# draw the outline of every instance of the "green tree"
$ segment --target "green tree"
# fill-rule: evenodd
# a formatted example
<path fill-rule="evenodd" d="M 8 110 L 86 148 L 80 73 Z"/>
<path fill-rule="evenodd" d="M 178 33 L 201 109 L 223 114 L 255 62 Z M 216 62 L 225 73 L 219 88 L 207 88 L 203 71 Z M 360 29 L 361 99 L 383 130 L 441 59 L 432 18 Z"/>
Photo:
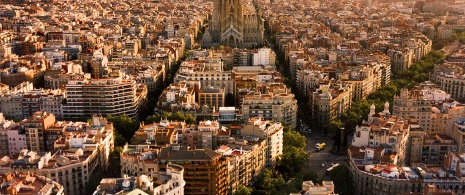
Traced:
<path fill-rule="evenodd" d="M 307 163 L 308 159 L 308 155 L 304 148 L 300 148 L 292 146 L 284 146 L 283 149 L 283 154 L 281 155 L 281 159 L 279 160 L 277 170 L 283 174 L 286 178 L 290 178 L 293 175 L 301 171 L 302 169 L 302 165 Z"/>
<path fill-rule="evenodd" d="M 116 133 L 126 139 L 126 143 L 127 141 L 128 143 L 133 136 L 136 130 L 138 130 L 139 126 L 140 126 L 138 122 L 134 120 L 130 117 L 124 114 L 119 116 L 115 116 L 109 115 L 106 117 L 109 122 L 112 122 Z"/>
<path fill-rule="evenodd" d="M 354 194 L 353 189 L 352 183 L 353 183 L 350 171 L 348 169 L 345 165 L 340 165 L 336 167 L 330 172 L 330 176 L 334 183 L 335 187 L 335 192 L 339 194 L 350 195 Z"/>
<path fill-rule="evenodd" d="M 161 115 L 157 114 L 149 116 L 148 116 L 144 122 L 147 124 L 156 122 L 160 122 L 160 120 L 165 119 L 175 121 L 184 121 L 188 124 L 195 124 L 197 121 L 195 117 L 193 115 L 189 114 L 185 114 L 181 112 L 177 111 L 178 112 L 172 113 L 165 112 L 165 113 Z"/>
<path fill-rule="evenodd" d="M 333 135 L 337 133 L 337 131 L 339 131 L 342 126 L 342 124 L 341 120 L 337 120 L 335 121 L 331 121 L 328 126 L 327 128 L 328 132 L 328 133 L 333 134 Z"/>
<path fill-rule="evenodd" d="M 302 170 L 302 164 L 305 164 L 308 160 L 308 155 L 305 151 L 306 143 L 306 138 L 299 133 L 295 131 L 290 130 L 286 130 L 283 134 L 283 153 L 280 160 L 278 161 L 278 165 L 277 169 L 280 173 L 284 174 L 285 178 L 288 178 Z M 286 128 L 291 128 L 287 126 Z"/>
<path fill-rule="evenodd" d="M 255 189 L 259 191 L 263 190 L 266 191 L 266 194 L 279 194 L 279 191 L 283 189 L 288 185 L 280 173 L 269 169 L 266 169 L 261 175 L 258 182 L 258 189 Z M 252 193 L 255 194 L 257 193 Z"/>
<path fill-rule="evenodd" d="M 233 194 L 238 195 L 251 195 L 252 193 L 252 189 L 248 187 L 241 185 L 240 184 L 237 188 L 235 193 Z"/>
<path fill-rule="evenodd" d="M 289 146 L 300 148 L 305 148 L 306 146 L 306 138 L 299 133 L 295 131 L 285 131 L 283 134 L 283 146 Z"/>
<path fill-rule="evenodd" d="M 115 131 L 113 135 L 114 135 L 114 144 L 116 147 L 120 147 L 124 146 L 127 142 L 127 140 L 120 134 L 116 131 Z"/>

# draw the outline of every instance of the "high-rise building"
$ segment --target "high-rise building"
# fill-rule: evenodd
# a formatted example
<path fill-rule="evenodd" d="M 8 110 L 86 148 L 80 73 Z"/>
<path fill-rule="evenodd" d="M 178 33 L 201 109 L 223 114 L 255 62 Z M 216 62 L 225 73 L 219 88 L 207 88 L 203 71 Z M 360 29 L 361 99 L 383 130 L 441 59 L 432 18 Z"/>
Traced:
<path fill-rule="evenodd" d="M 263 140 L 267 140 L 268 146 L 266 156 L 266 163 L 268 167 L 272 167 L 277 164 L 278 157 L 282 154 L 283 136 L 283 127 L 281 123 L 272 121 L 262 120 L 262 118 L 250 118 L 247 122 L 243 127 L 241 131 L 241 136 L 248 136 L 258 138 Z"/>
<path fill-rule="evenodd" d="M 147 97 L 147 87 L 143 84 L 138 84 L 133 80 L 120 78 L 108 79 L 97 79 L 89 80 L 85 79 L 75 80 L 70 80 L 66 86 L 67 103 L 63 107 L 63 117 L 76 118 L 90 117 L 95 114 L 106 115 L 121 115 L 125 114 L 132 118 L 137 119 L 139 116 L 141 106 L 144 105 Z"/>
<path fill-rule="evenodd" d="M 160 149 L 153 149 L 146 145 L 126 145 L 121 154 L 121 173 L 122 175 L 126 174 L 130 176 L 139 176 L 143 174 L 148 175 L 153 173 L 157 173 L 160 169 L 166 168 L 172 166 L 177 163 L 183 167 L 184 171 L 183 179 L 185 180 L 184 194 L 200 195 L 209 194 L 215 194 L 222 195 L 227 194 L 228 176 L 228 161 L 220 154 L 210 149 L 190 149 L 178 146 L 164 147 Z"/>
<path fill-rule="evenodd" d="M 211 25 L 204 35 L 202 46 L 207 47 L 218 45 L 226 45 L 234 47 L 256 47 L 263 44 L 264 20 L 256 13 L 255 8 L 251 1 L 231 0 L 214 0 L 214 8 Z"/>

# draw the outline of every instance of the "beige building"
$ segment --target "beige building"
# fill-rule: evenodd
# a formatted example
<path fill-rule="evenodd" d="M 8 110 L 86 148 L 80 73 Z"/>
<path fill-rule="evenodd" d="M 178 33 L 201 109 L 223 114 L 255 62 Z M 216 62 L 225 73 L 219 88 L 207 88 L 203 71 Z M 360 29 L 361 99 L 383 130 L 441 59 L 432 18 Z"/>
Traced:
<path fill-rule="evenodd" d="M 112 115 L 116 116 L 125 114 L 135 119 L 139 118 L 141 107 L 146 103 L 147 95 L 147 87 L 142 84 L 136 84 L 134 80 L 126 80 L 119 77 L 117 78 L 84 80 L 70 80 L 66 86 L 66 96 L 67 100 L 65 105 L 63 105 L 63 116 L 69 118 L 81 118 L 90 117 L 95 114 L 105 115 Z"/>
<path fill-rule="evenodd" d="M 39 194 L 44 195 L 64 195 L 64 189 L 62 185 L 55 181 L 51 179 L 37 174 L 25 173 L 21 174 L 9 172 L 10 173 L 0 174 L 0 181 L 5 184 L 8 183 L 9 185 L 4 187 L 0 190 L 0 194 L 19 195 Z"/>
<path fill-rule="evenodd" d="M 342 82 L 332 83 L 330 81 L 327 83 L 320 83 L 319 88 L 315 90 L 312 94 L 309 99 L 309 106 L 311 110 L 311 115 L 314 120 L 319 121 L 320 125 L 328 124 L 332 121 L 334 121 L 341 117 L 342 114 L 351 107 L 352 101 L 352 84 Z"/>
<path fill-rule="evenodd" d="M 52 113 L 42 112 L 39 111 L 34 113 L 34 115 L 22 121 L 23 126 L 24 125 L 26 137 L 26 141 L 28 145 L 27 149 L 38 152 L 49 151 L 53 150 L 53 148 L 46 148 L 45 135 L 45 130 L 50 127 L 56 122 L 55 117 Z"/>
<path fill-rule="evenodd" d="M 462 67 L 463 66 L 445 63 L 443 64 L 439 64 L 435 65 L 434 71 L 430 75 L 431 82 L 435 84 L 442 90 L 449 94 L 453 98 L 459 100 L 465 100 L 465 93 L 464 89 L 465 87 L 464 82 L 465 84 L 465 76 L 463 76 L 464 72 Z"/>
<path fill-rule="evenodd" d="M 213 150 L 217 148 L 218 136 L 218 134 L 220 130 L 220 125 L 218 121 L 212 121 L 208 120 L 206 121 L 200 121 L 198 126 L 197 127 L 197 128 L 199 132 L 199 140 L 201 143 L 201 148 L 204 149 L 211 149 Z"/>
<path fill-rule="evenodd" d="M 430 134 L 425 136 L 424 139 L 422 151 L 422 162 L 426 164 L 443 164 L 446 156 L 449 151 L 453 152 L 457 151 L 458 145 L 454 140 L 453 138 L 445 134 L 441 133 L 437 134 Z"/>
<path fill-rule="evenodd" d="M 41 175 L 49 178 L 63 185 L 64 189 L 64 194 L 84 194 L 85 187 L 88 183 L 93 175 L 100 171 L 106 170 L 108 163 L 108 158 L 110 153 L 113 149 L 113 126 L 101 117 L 95 116 L 92 119 L 92 126 L 88 126 L 82 131 L 74 131 L 63 138 L 55 141 L 54 147 L 59 151 L 54 153 L 48 152 L 41 152 L 31 151 L 26 149 L 22 150 L 18 156 L 4 156 L 0 164 L 4 169 L 1 169 L 2 173 L 13 171 L 19 173 L 31 173 Z"/>
<path fill-rule="evenodd" d="M 184 122 L 171 122 L 165 119 L 164 119 L 157 123 L 149 124 L 145 125 L 143 121 L 140 126 L 138 131 L 135 132 L 134 136 L 131 140 L 131 144 L 149 144 L 160 145 L 169 144 L 169 145 L 178 143 L 178 126 L 185 126 Z"/>
<path fill-rule="evenodd" d="M 243 97 L 243 101 L 241 106 L 242 110 L 242 115 L 244 120 L 248 120 L 256 117 L 265 119 L 266 120 L 270 120 L 282 122 L 286 125 L 290 125 L 292 128 L 296 128 L 297 118 L 297 100 L 294 99 L 294 94 L 290 93 L 278 93 L 280 94 L 268 93 L 264 94 L 259 92 L 256 92 L 252 94 L 248 94 Z"/>
<path fill-rule="evenodd" d="M 227 194 L 228 176 L 228 163 L 227 159 L 223 158 L 221 154 L 215 152 L 209 149 L 192 149 L 188 150 L 187 147 L 174 146 L 155 149 L 151 148 L 147 145 L 143 146 L 132 146 L 126 145 L 121 155 L 121 159 L 122 175 L 127 174 L 130 176 L 139 176 L 143 174 L 150 174 L 157 173 L 159 169 L 164 168 L 176 162 L 184 168 L 184 173 L 183 177 L 186 183 L 184 194 L 190 194 L 194 195 L 199 194 L 214 194 L 223 195 Z"/>
<path fill-rule="evenodd" d="M 453 31 L 451 27 L 449 26 L 439 26 L 438 29 L 438 38 L 443 39 L 448 39 L 452 37 L 452 31 Z"/>
<path fill-rule="evenodd" d="M 166 166 L 166 171 L 161 171 L 153 172 L 148 175 L 140 175 L 136 177 L 129 177 L 125 174 L 123 178 L 105 178 L 101 180 L 100 184 L 95 191 L 94 194 L 104 195 L 121 194 L 140 194 L 147 192 L 154 195 L 158 194 L 173 195 L 184 195 L 184 190 L 185 182 L 183 179 L 184 170 L 182 166 L 174 164 L 170 164 Z"/>
<path fill-rule="evenodd" d="M 180 81 L 182 82 L 174 83 L 170 84 L 162 93 L 159 97 L 158 99 L 158 103 L 157 103 L 159 107 L 173 107 L 173 103 L 177 106 L 183 103 L 190 104 L 194 104 L 196 101 L 196 91 L 198 91 L 199 87 L 200 87 L 198 82 L 190 81 Z"/>
<path fill-rule="evenodd" d="M 395 72 L 400 72 L 408 69 L 412 64 L 415 56 L 413 51 L 407 48 L 398 47 L 400 48 L 395 48 L 388 50 L 388 55 L 390 56 L 391 62 L 391 69 Z"/>
<path fill-rule="evenodd" d="M 458 118 L 464 116 L 465 107 L 459 103 L 450 99 L 450 95 L 443 91 L 434 87 L 431 83 L 425 82 L 416 87 L 411 90 L 401 89 L 400 94 L 395 96 L 393 102 L 393 115 L 397 115 L 406 118 L 415 117 L 420 125 L 426 132 L 433 133 L 439 133 L 444 131 L 448 128 L 452 128 L 453 123 Z"/>
<path fill-rule="evenodd" d="M 256 139 L 267 140 L 267 146 L 268 144 L 266 160 L 267 167 L 273 167 L 282 153 L 283 147 L 283 127 L 281 123 L 266 120 L 262 120 L 262 118 L 250 118 L 247 122 L 243 127 L 241 131 L 241 135 L 246 137 L 249 136 Z"/>
<path fill-rule="evenodd" d="M 407 118 L 412 117 L 417 118 L 419 123 L 421 127 L 425 128 L 426 132 L 430 130 L 429 125 L 432 105 L 431 104 L 431 100 L 429 100 L 424 96 L 420 92 L 422 91 L 414 90 L 410 91 L 406 89 L 401 89 L 399 96 L 394 96 L 393 107 L 393 115 L 397 115 L 403 118 L 409 119 Z"/>
<path fill-rule="evenodd" d="M 346 83 L 352 84 L 352 98 L 355 100 L 360 100 L 365 99 L 373 92 L 380 87 L 381 82 L 380 75 L 374 73 L 374 69 L 369 66 L 358 66 L 352 68 L 337 77 Z"/>
<path fill-rule="evenodd" d="M 338 195 L 334 193 L 335 188 L 334 183 L 331 181 L 322 181 L 322 185 L 314 184 L 313 181 L 304 181 L 302 184 L 302 191 L 299 193 L 292 193 L 289 195 L 302 195 L 300 194 L 309 195 Z"/>
<path fill-rule="evenodd" d="M 234 84 L 233 80 L 231 76 L 232 73 L 228 71 L 223 71 L 222 66 L 223 65 L 212 67 L 208 65 L 217 63 L 212 63 L 205 60 L 187 60 L 182 63 L 178 71 L 174 77 L 174 82 L 189 81 L 200 81 L 200 87 L 210 86 L 216 88 L 222 88 L 225 94 L 232 93 L 234 94 Z"/>
<path fill-rule="evenodd" d="M 262 172 L 265 168 L 267 163 L 266 159 L 268 145 L 267 140 L 254 138 L 250 137 L 241 137 L 233 138 L 231 137 L 226 145 L 221 146 L 215 151 L 225 156 L 228 160 L 228 167 L 229 189 L 229 194 L 234 194 L 234 193 L 239 185 L 247 186 L 252 184 Z"/>
<path fill-rule="evenodd" d="M 216 107 L 214 108 L 224 107 L 225 101 L 225 97 L 224 90 L 221 88 L 216 88 L 211 86 L 207 86 L 200 89 L 200 90 L 198 94 L 199 98 L 199 105 L 201 106 L 206 105 L 210 107 Z"/>

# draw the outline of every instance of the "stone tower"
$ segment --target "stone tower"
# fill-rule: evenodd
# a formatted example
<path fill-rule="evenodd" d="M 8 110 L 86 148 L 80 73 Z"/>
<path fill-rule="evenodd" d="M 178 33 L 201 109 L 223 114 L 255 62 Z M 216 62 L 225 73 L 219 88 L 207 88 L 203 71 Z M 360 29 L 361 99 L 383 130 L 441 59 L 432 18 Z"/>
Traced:
<path fill-rule="evenodd" d="M 263 42 L 263 20 L 255 11 L 255 9 L 251 3 L 247 3 L 247 0 L 213 0 L 214 4 L 214 9 L 210 23 L 210 25 L 207 30 L 209 32 L 208 36 L 204 36 L 205 40 L 202 41 L 202 46 L 205 47 L 224 45 L 238 48 L 262 46 Z"/>

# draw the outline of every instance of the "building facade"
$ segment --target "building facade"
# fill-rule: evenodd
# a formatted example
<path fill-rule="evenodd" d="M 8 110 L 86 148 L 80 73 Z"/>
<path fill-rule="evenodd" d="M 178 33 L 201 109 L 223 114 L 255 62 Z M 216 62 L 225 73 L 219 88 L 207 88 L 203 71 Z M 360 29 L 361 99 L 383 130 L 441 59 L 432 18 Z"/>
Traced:
<path fill-rule="evenodd" d="M 140 111 L 142 106 L 145 105 L 147 97 L 147 87 L 142 84 L 137 84 L 132 80 L 128 80 L 120 78 L 114 78 L 116 79 L 70 80 L 66 86 L 66 103 L 63 107 L 63 116 L 67 118 L 81 118 L 90 117 L 95 114 L 104 115 L 116 115 L 116 116 L 125 114 L 135 119 L 139 118 Z"/>
<path fill-rule="evenodd" d="M 214 9 L 209 28 L 207 29 L 208 33 L 205 33 L 202 46 L 207 47 L 214 45 L 225 45 L 233 47 L 256 47 L 263 44 L 264 20 L 256 13 L 255 8 L 251 1 L 242 2 L 239 0 L 213 0 Z"/>

